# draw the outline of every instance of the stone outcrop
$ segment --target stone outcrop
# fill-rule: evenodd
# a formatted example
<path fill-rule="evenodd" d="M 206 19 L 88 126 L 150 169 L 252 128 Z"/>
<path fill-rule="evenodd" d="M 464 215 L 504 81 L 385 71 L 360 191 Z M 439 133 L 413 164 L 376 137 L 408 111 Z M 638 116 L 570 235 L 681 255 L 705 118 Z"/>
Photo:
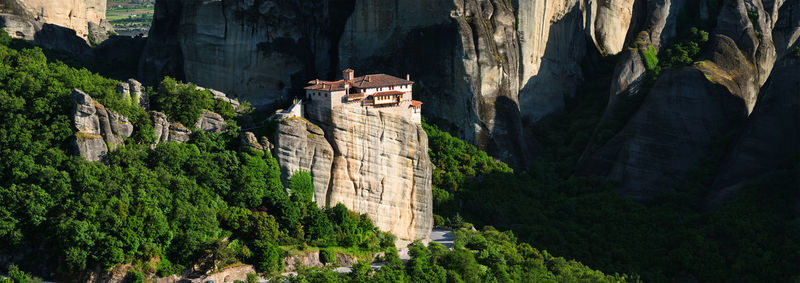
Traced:
<path fill-rule="evenodd" d="M 226 131 L 225 127 L 226 123 L 223 117 L 216 113 L 209 111 L 205 111 L 198 119 L 194 127 L 199 130 L 209 133 L 222 133 Z"/>
<path fill-rule="evenodd" d="M 76 149 L 76 153 L 84 157 L 90 161 L 102 161 L 107 155 L 109 151 L 124 145 L 124 138 L 130 137 L 133 132 L 133 126 L 126 117 L 115 112 L 108 110 L 101 104 L 93 100 L 88 94 L 76 89 L 73 91 L 72 98 L 74 107 L 73 116 L 73 126 L 77 130 L 74 144 Z"/>
<path fill-rule="evenodd" d="M 154 144 L 151 145 L 152 148 L 161 143 L 168 142 L 175 142 L 182 143 L 187 141 L 191 138 L 192 131 L 181 124 L 176 122 L 170 122 L 164 113 L 151 110 L 150 115 L 152 118 L 155 135 Z"/>
<path fill-rule="evenodd" d="M 150 107 L 149 95 L 145 92 L 143 87 L 141 83 L 134 79 L 130 79 L 126 82 L 121 82 L 117 87 L 117 92 L 121 97 L 123 99 L 128 100 L 137 105 L 143 109 L 148 110 Z"/>
<path fill-rule="evenodd" d="M 315 199 L 320 206 L 333 206 L 340 203 L 357 212 L 367 214 L 379 228 L 393 233 L 402 239 L 428 238 L 432 226 L 431 165 L 428 154 L 427 137 L 421 126 L 400 116 L 346 105 L 334 108 L 332 121 L 320 121 L 321 128 L 301 118 L 291 118 L 280 121 L 275 139 L 276 147 L 275 153 L 284 174 L 299 169 L 311 171 L 315 184 Z"/>
<path fill-rule="evenodd" d="M 770 74 L 777 55 L 771 37 L 781 1 L 738 1 L 724 1 L 717 17 L 717 28 L 710 37 L 703 60 L 691 67 L 664 70 L 643 103 L 621 131 L 599 150 L 585 153 L 583 167 L 593 174 L 599 174 L 619 183 L 619 189 L 624 195 L 641 200 L 647 200 L 682 184 L 687 173 L 699 163 L 713 149 L 714 143 L 733 133 L 747 120 L 756 119 L 750 115 L 759 98 L 759 90 Z"/>
<path fill-rule="evenodd" d="M 266 151 L 270 152 L 274 149 L 274 145 L 271 144 L 267 138 L 262 136 L 261 139 L 257 139 L 255 134 L 252 132 L 241 132 L 241 144 L 243 148 L 248 148 L 252 150 L 259 151 Z"/>
<path fill-rule="evenodd" d="M 275 137 L 276 149 L 274 153 L 281 167 L 283 183 L 288 185 L 288 181 L 292 174 L 298 170 L 304 170 L 310 172 L 313 177 L 315 188 L 314 200 L 324 206 L 327 192 L 331 182 L 331 172 L 334 156 L 334 150 L 326 139 L 325 134 L 321 128 L 302 118 L 290 118 L 279 121 Z"/>
<path fill-rule="evenodd" d="M 33 24 L 50 24 L 73 30 L 75 31 L 78 36 L 88 42 L 90 37 L 93 37 L 91 41 L 100 42 L 108 38 L 108 33 L 114 29 L 105 21 L 107 0 L 77 0 L 73 1 L 51 0 L 3 0 L 2 3 L 6 11 L 21 17 L 26 22 Z M 22 38 L 31 39 L 38 30 L 34 29 L 22 34 L 17 34 L 16 31 L 10 34 L 13 36 L 18 36 Z"/>

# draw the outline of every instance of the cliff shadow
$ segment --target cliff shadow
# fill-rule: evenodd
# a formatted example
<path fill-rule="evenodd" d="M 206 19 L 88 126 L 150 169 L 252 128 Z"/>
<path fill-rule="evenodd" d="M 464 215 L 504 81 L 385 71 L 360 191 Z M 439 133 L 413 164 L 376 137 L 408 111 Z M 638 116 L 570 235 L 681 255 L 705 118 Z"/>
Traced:
<path fill-rule="evenodd" d="M 495 124 L 492 131 L 488 150 L 500 156 L 496 157 L 504 161 L 513 168 L 518 169 L 526 169 L 534 154 L 533 149 L 535 145 L 532 139 L 528 139 L 523 129 L 520 110 L 518 104 L 513 100 L 504 96 L 499 96 L 494 103 L 495 113 L 504 115 L 495 115 Z"/>

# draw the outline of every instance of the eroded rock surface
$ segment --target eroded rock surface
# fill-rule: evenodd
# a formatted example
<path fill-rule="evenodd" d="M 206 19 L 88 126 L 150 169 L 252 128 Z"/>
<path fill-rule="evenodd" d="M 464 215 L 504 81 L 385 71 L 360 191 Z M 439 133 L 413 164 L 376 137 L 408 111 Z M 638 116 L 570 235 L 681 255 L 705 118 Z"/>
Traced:
<path fill-rule="evenodd" d="M 619 189 L 623 194 L 634 199 L 647 200 L 683 184 L 688 172 L 694 168 L 714 150 L 714 145 L 737 131 L 744 121 L 758 119 L 750 116 L 759 99 L 759 91 L 770 74 L 777 55 L 771 37 L 782 1 L 724 1 L 717 17 L 717 27 L 712 34 L 701 61 L 690 67 L 664 70 L 643 103 L 621 131 L 598 151 L 585 153 L 584 169 L 620 183 Z"/>
<path fill-rule="evenodd" d="M 74 145 L 76 149 L 76 153 L 90 161 L 103 161 L 106 157 L 109 151 L 124 145 L 123 139 L 131 136 L 133 132 L 133 126 L 126 117 L 115 112 L 108 110 L 101 104 L 95 101 L 87 94 L 77 89 L 73 91 L 72 98 L 74 107 L 73 116 L 73 126 L 77 130 Z"/>
<path fill-rule="evenodd" d="M 113 30 L 105 20 L 107 0 L 76 0 L 72 1 L 56 0 L 3 0 L 2 4 L 16 15 L 20 16 L 30 23 L 51 24 L 73 30 L 82 38 L 88 42 L 89 38 L 93 33 L 96 37 L 91 40 L 99 43 L 108 37 L 108 32 Z M 30 30 L 34 33 L 25 33 L 21 35 L 15 32 L 10 34 L 13 36 L 17 36 L 28 39 L 33 37 L 38 30 Z"/>
<path fill-rule="evenodd" d="M 788 57 L 777 64 L 770 78 L 762 90 L 757 105 L 721 169 L 713 185 L 713 190 L 709 198 L 709 205 L 717 205 L 729 197 L 744 182 L 751 181 L 764 174 L 775 170 L 785 165 L 792 166 L 791 162 L 800 155 L 800 91 L 800 58 Z"/>
<path fill-rule="evenodd" d="M 333 163 L 334 153 L 333 149 L 326 139 L 325 135 L 321 128 L 301 118 L 290 118 L 279 121 L 274 140 L 275 146 L 274 154 L 281 168 L 282 181 L 287 185 L 292 174 L 301 169 L 310 172 L 313 178 L 315 189 L 314 199 L 324 207 L 327 192 L 331 182 L 331 170 Z"/>
<path fill-rule="evenodd" d="M 369 110 L 351 106 L 342 106 L 334 108 L 332 121 L 321 121 L 323 129 L 301 118 L 291 118 L 281 121 L 275 138 L 276 146 L 275 154 L 285 174 L 300 169 L 311 171 L 315 184 L 315 199 L 320 206 L 333 206 L 340 203 L 357 212 L 367 214 L 380 229 L 391 232 L 403 239 L 423 239 L 428 237 L 432 227 L 431 164 L 428 154 L 427 137 L 421 126 L 409 121 L 403 117 L 374 110 Z"/>

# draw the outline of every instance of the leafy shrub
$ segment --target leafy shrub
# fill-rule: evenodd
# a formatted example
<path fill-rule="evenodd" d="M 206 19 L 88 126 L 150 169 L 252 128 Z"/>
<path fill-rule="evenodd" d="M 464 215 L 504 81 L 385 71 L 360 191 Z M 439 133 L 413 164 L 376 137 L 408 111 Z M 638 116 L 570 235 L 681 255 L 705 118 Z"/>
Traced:
<path fill-rule="evenodd" d="M 321 249 L 319 253 L 320 260 L 325 264 L 331 264 L 336 262 L 336 252 L 333 251 L 329 249 Z"/>

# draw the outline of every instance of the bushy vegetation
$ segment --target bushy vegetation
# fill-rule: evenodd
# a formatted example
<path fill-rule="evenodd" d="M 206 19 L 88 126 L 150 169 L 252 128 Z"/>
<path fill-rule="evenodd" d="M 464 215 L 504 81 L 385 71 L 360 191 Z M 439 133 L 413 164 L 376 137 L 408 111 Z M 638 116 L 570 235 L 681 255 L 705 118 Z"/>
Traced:
<path fill-rule="evenodd" d="M 484 152 L 479 150 L 474 146 L 454 137 L 446 132 L 439 130 L 437 126 L 428 124 L 423 120 L 423 127 L 428 135 L 429 143 L 429 152 L 434 168 L 432 178 L 434 207 L 438 213 L 454 214 L 455 205 L 453 195 L 469 181 L 477 176 L 496 172 L 513 173 L 512 169 L 504 163 L 495 161 Z"/>
<path fill-rule="evenodd" d="M 663 58 L 659 61 L 660 63 L 661 67 L 676 67 L 689 65 L 696 61 L 703 47 L 709 40 L 709 33 L 693 26 L 684 37 L 675 40 L 676 42 L 672 44 L 665 50 L 661 56 Z"/>
<path fill-rule="evenodd" d="M 42 50 L 12 41 L 4 32 L 0 34 L 0 158 L 0 253 L 17 255 L 21 268 L 52 267 L 63 278 L 76 278 L 87 271 L 131 262 L 143 274 L 164 276 L 179 272 L 192 264 L 212 258 L 214 267 L 238 262 L 253 263 L 259 270 L 270 272 L 281 270 L 285 247 L 307 243 L 321 247 L 338 246 L 359 250 L 378 251 L 391 237 L 377 230 L 366 216 L 350 212 L 342 205 L 322 210 L 311 202 L 309 174 L 301 172 L 291 178 L 290 191 L 284 190 L 276 160 L 270 154 L 239 150 L 238 129 L 234 127 L 224 134 L 195 133 L 187 144 L 163 143 L 151 150 L 146 135 L 142 135 L 150 123 L 147 114 L 130 101 L 114 93 L 117 82 L 89 72 L 71 68 L 59 62 L 49 62 Z M 136 132 L 126 145 L 109 154 L 108 164 L 88 162 L 73 154 L 71 144 L 74 134 L 71 124 L 72 88 L 82 89 L 108 108 L 126 115 L 134 122 Z M 187 123 L 200 111 L 211 110 L 227 113 L 219 105 L 208 102 L 208 92 L 167 79 L 158 93 L 150 93 L 158 101 L 154 106 Z M 198 105 L 182 108 L 184 95 L 189 95 Z M 235 118 L 235 113 L 228 109 L 227 118 Z M 26 46 L 17 50 L 8 46 Z"/>
<path fill-rule="evenodd" d="M 162 111 L 170 118 L 188 127 L 192 127 L 204 111 L 210 110 L 219 114 L 227 120 L 234 118 L 236 114 L 232 105 L 224 101 L 215 99 L 209 90 L 198 88 L 195 84 L 179 82 L 167 76 L 160 84 L 157 93 L 152 97 L 154 106 Z"/>
<path fill-rule="evenodd" d="M 402 264 L 396 250 L 392 249 L 386 254 L 386 265 L 374 272 L 367 263 L 362 262 L 354 266 L 350 274 L 338 274 L 329 270 L 311 269 L 302 270 L 297 277 L 287 279 L 291 282 L 636 282 L 638 278 L 621 275 L 607 275 L 599 271 L 593 270 L 577 262 L 550 255 L 547 251 L 540 251 L 525 243 L 518 243 L 516 237 L 510 231 L 500 232 L 488 226 L 481 231 L 459 230 L 453 232 L 456 238 L 453 249 L 449 250 L 440 244 L 433 242 L 426 246 L 419 242 L 413 243 L 409 248 L 411 259 L 406 265 Z"/>

